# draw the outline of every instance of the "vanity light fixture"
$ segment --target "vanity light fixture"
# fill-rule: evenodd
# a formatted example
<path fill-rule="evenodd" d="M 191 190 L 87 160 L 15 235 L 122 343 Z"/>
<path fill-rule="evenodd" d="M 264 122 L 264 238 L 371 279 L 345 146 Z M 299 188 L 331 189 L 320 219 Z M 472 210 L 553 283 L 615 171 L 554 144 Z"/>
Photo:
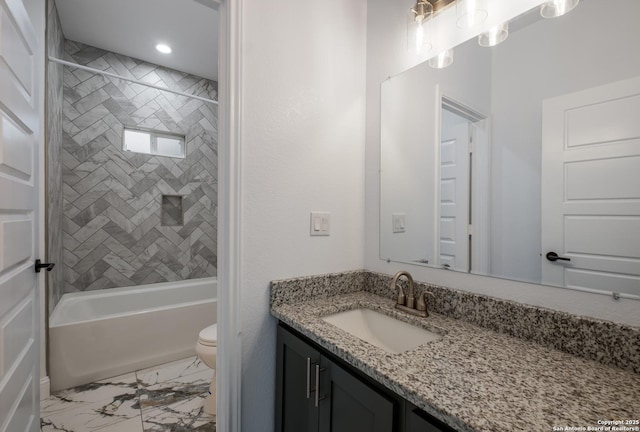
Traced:
<path fill-rule="evenodd" d="M 156 50 L 164 54 L 170 54 L 172 51 L 171 47 L 165 44 L 160 43 L 162 44 L 156 44 Z"/>
<path fill-rule="evenodd" d="M 436 56 L 432 58 L 428 61 L 429 66 L 433 68 L 440 69 L 445 68 L 449 66 L 453 63 L 453 53 L 454 53 L 453 49 L 449 49 L 440 53 Z"/>
<path fill-rule="evenodd" d="M 431 50 L 431 44 L 425 39 L 425 27 L 426 23 L 432 16 L 433 12 L 433 8 L 432 4 L 425 0 L 417 0 L 417 1 L 413 8 L 409 9 L 407 27 L 408 40 L 409 44 L 413 39 L 415 53 L 419 55 L 421 52 Z M 408 48 L 411 50 L 411 46 Z"/>
<path fill-rule="evenodd" d="M 480 34 L 478 38 L 478 42 L 480 46 L 485 47 L 490 47 L 495 46 L 506 40 L 509 34 L 509 28 L 506 22 L 493 27 L 486 32 Z"/>
<path fill-rule="evenodd" d="M 580 0 L 551 0 L 546 2 L 541 6 L 540 11 L 542 17 L 547 18 L 554 18 L 559 17 L 569 12 L 575 8 L 578 4 Z"/>
<path fill-rule="evenodd" d="M 486 0 L 458 0 L 456 6 L 457 26 L 462 29 L 466 29 L 474 27 L 482 23 L 487 19 L 488 15 Z"/>

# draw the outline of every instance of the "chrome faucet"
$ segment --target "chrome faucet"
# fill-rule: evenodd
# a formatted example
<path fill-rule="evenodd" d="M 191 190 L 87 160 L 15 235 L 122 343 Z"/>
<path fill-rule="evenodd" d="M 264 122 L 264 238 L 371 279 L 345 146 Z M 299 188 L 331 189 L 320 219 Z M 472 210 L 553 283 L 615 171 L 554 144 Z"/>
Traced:
<path fill-rule="evenodd" d="M 411 314 L 425 317 L 429 317 L 425 297 L 428 295 L 435 297 L 433 293 L 426 291 L 420 294 L 416 303 L 414 295 L 414 282 L 412 277 L 408 271 L 398 271 L 393 277 L 391 284 L 391 289 L 395 291 L 397 287 L 399 291 L 397 299 L 396 308 Z M 405 296 L 402 286 L 398 285 L 398 281 L 401 276 L 405 276 L 408 282 L 408 294 Z"/>

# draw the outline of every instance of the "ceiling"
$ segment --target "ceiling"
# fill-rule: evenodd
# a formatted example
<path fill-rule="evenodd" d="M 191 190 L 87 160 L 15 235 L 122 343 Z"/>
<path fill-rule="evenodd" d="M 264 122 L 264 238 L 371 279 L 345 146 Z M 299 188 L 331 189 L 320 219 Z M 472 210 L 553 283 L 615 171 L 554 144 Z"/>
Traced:
<path fill-rule="evenodd" d="M 218 13 L 215 0 L 55 0 L 65 38 L 199 76 L 217 81 L 218 77 Z M 169 45 L 174 51 L 170 54 L 161 54 L 154 48 L 159 42 Z"/>

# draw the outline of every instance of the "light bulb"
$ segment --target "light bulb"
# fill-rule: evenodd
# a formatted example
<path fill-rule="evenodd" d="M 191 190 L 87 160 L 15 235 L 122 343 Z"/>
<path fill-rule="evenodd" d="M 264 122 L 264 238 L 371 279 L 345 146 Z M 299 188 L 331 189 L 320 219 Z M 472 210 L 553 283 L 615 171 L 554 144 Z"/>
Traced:
<path fill-rule="evenodd" d="M 443 51 L 436 56 L 430 59 L 428 63 L 430 67 L 434 68 L 439 69 L 445 68 L 449 66 L 453 63 L 453 49 Z"/>
<path fill-rule="evenodd" d="M 420 54 L 422 50 L 424 42 L 424 28 L 423 23 L 418 23 L 416 29 L 416 54 Z"/>
<path fill-rule="evenodd" d="M 544 3 L 541 7 L 540 12 L 542 17 L 547 18 L 554 18 L 559 17 L 569 12 L 575 8 L 578 4 L 580 0 L 551 0 Z"/>
<path fill-rule="evenodd" d="M 508 23 L 504 23 L 493 27 L 486 32 L 480 34 L 478 38 L 478 42 L 480 46 L 487 47 L 491 47 L 497 45 L 507 39 L 509 32 L 508 27 Z"/>
<path fill-rule="evenodd" d="M 426 26 L 432 15 L 433 7 L 430 3 L 425 0 L 418 0 L 413 8 L 409 9 L 408 13 L 407 28 L 407 36 L 408 48 L 410 52 L 415 52 L 416 56 L 431 49 L 431 45 L 427 40 L 426 36 L 427 32 Z"/>
<path fill-rule="evenodd" d="M 156 47 L 156 49 L 160 52 L 164 54 L 170 54 L 172 51 L 171 47 L 165 44 L 157 44 Z"/>
<path fill-rule="evenodd" d="M 488 16 L 485 0 L 459 0 L 456 6 L 457 20 L 457 27 L 464 29 L 471 28 L 485 21 Z"/>

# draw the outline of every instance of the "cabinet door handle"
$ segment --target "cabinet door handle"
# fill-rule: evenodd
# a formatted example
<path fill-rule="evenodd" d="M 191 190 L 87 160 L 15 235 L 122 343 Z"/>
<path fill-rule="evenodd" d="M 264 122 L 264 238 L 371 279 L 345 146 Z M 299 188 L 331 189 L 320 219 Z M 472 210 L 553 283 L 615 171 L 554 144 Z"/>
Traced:
<path fill-rule="evenodd" d="M 311 358 L 307 356 L 306 363 L 306 398 L 309 399 L 310 397 L 310 392 L 311 392 L 310 388 L 311 382 L 310 384 L 311 376 Z"/>
<path fill-rule="evenodd" d="M 320 375 L 320 365 L 318 364 L 316 365 L 315 376 L 315 407 L 317 408 L 319 405 L 319 395 Z"/>
<path fill-rule="evenodd" d="M 315 377 L 315 405 L 316 409 L 319 405 L 319 400 L 324 400 L 325 398 L 324 396 L 320 396 L 320 373 L 325 371 L 327 369 L 325 368 L 321 368 L 319 364 L 316 364 Z"/>

